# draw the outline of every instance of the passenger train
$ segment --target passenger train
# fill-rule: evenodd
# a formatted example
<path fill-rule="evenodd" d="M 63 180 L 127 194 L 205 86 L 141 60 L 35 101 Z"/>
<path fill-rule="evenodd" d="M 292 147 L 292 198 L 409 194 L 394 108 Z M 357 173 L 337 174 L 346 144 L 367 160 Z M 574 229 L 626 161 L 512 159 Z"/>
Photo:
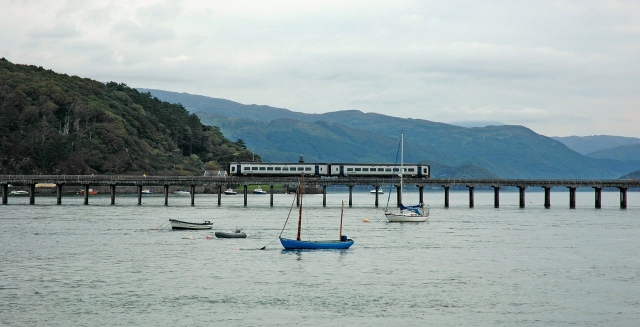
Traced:
<path fill-rule="evenodd" d="M 392 164 L 364 164 L 342 163 L 273 163 L 251 162 L 232 162 L 229 166 L 229 174 L 237 176 L 298 176 L 303 172 L 307 175 L 324 177 L 337 176 L 343 177 L 348 176 L 379 177 L 390 177 L 399 174 L 400 170 L 399 166 Z M 413 177 L 430 178 L 430 169 L 429 165 L 423 164 L 407 164 L 403 166 L 404 170 L 403 176 L 408 177 Z"/>

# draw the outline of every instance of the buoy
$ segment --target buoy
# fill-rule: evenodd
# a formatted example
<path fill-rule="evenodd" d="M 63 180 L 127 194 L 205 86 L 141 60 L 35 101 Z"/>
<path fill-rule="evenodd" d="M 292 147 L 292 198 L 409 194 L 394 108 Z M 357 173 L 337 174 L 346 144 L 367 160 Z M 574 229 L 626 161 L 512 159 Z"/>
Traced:
<path fill-rule="evenodd" d="M 210 239 L 211 236 L 210 235 L 206 235 L 205 237 L 206 239 Z"/>
<path fill-rule="evenodd" d="M 363 218 L 363 222 L 367 223 L 370 222 L 369 219 L 365 218 L 364 220 Z"/>
<path fill-rule="evenodd" d="M 190 235 L 187 236 L 182 238 L 185 239 L 192 239 L 194 238 Z"/>

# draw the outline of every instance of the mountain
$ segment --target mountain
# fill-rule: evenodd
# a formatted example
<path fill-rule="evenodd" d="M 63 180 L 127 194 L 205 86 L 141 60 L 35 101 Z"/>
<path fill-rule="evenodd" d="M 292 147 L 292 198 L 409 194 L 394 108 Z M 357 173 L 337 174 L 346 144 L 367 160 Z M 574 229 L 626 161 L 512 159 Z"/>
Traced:
<path fill-rule="evenodd" d="M 142 93 L 125 85 L 112 82 L 104 83 L 84 78 L 59 74 L 41 67 L 14 64 L 2 57 L 0 64 L 0 174 L 116 174 L 201 175 L 205 169 L 218 169 L 233 160 L 244 160 L 254 157 L 241 140 L 232 142 L 225 138 L 217 128 L 203 125 L 197 116 L 188 112 L 183 106 L 161 101 L 148 93 Z"/>
<path fill-rule="evenodd" d="M 405 131 L 405 162 L 426 163 L 432 165 L 432 178 L 463 176 L 462 171 L 478 173 L 477 178 L 496 176 L 504 178 L 616 178 L 640 167 L 636 163 L 590 158 L 577 153 L 558 141 L 538 134 L 524 127 L 509 125 L 468 128 L 425 120 L 400 118 L 354 110 L 339 111 L 320 114 L 304 114 L 267 106 L 245 105 L 225 100 L 172 92 L 142 89 L 166 101 L 178 101 L 189 111 L 197 113 L 204 123 L 219 127 L 223 134 L 232 139 L 243 139 L 248 148 L 260 153 L 265 161 L 297 161 L 301 153 L 307 162 L 376 162 L 395 163 L 401 129 Z M 450 169 L 438 171 L 435 167 L 456 167 L 455 172 Z"/>
<path fill-rule="evenodd" d="M 581 154 L 587 154 L 596 152 L 602 150 L 612 149 L 620 146 L 636 144 L 640 144 L 640 138 L 639 138 L 605 135 L 593 135 L 589 136 L 578 136 L 556 137 L 551 137 L 554 139 L 561 142 L 571 149 Z"/>
<path fill-rule="evenodd" d="M 586 155 L 593 158 L 606 159 L 611 159 L 623 161 L 640 161 L 640 142 L 635 144 L 625 145 L 619 146 L 612 148 L 595 151 L 587 154 Z"/>
<path fill-rule="evenodd" d="M 632 172 L 628 174 L 622 176 L 620 179 L 640 179 L 640 170 L 638 170 L 633 172 Z"/>

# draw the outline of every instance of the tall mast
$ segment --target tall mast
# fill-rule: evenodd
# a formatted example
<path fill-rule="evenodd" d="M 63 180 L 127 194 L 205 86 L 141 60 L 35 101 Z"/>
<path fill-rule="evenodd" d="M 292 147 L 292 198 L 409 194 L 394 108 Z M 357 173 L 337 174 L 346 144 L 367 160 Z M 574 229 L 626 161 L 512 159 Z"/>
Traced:
<path fill-rule="evenodd" d="M 342 200 L 341 214 L 340 225 L 340 233 L 339 231 L 340 235 L 339 240 L 342 240 L 342 230 L 343 216 L 344 204 L 344 200 Z"/>
<path fill-rule="evenodd" d="M 299 194 L 300 197 L 299 214 L 298 228 L 297 235 L 297 240 L 300 241 L 301 239 L 301 227 L 302 213 L 302 209 L 304 189 L 304 174 L 302 171 L 302 175 Z"/>
<path fill-rule="evenodd" d="M 401 134 L 401 160 L 400 179 L 400 191 L 401 191 L 400 195 L 402 195 L 403 183 L 403 175 L 404 171 L 403 166 L 403 150 L 404 136 L 404 132 L 402 129 Z M 402 203 L 402 198 L 400 198 L 400 199 Z"/>

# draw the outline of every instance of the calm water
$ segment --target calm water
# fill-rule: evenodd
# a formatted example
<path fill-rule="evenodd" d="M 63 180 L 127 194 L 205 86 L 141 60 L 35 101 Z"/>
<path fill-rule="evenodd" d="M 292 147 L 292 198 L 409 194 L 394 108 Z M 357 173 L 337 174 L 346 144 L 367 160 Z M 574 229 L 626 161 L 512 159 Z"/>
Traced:
<path fill-rule="evenodd" d="M 55 205 L 55 197 L 37 197 L 35 206 L 28 205 L 28 198 L 9 197 L 9 204 L 0 208 L 0 326 L 330 326 L 406 326 L 443 325 L 485 326 L 637 326 L 640 318 L 640 192 L 628 192 L 629 208 L 621 211 L 617 192 L 603 192 L 603 209 L 593 209 L 594 192 L 577 192 L 577 209 L 568 209 L 568 192 L 552 190 L 552 209 L 543 209 L 544 192 L 527 192 L 527 208 L 518 208 L 518 192 L 501 192 L 501 208 L 493 209 L 493 192 L 475 192 L 475 209 L 468 208 L 467 191 L 451 191 L 451 208 L 443 209 L 443 192 L 425 193 L 425 201 L 431 204 L 431 219 L 423 224 L 386 224 L 380 210 L 373 207 L 373 194 L 355 193 L 353 208 L 345 208 L 344 233 L 357 242 L 347 251 L 286 252 L 276 240 L 292 204 L 290 195 L 275 195 L 275 207 L 269 207 L 269 196 L 249 195 L 249 207 L 242 207 L 242 196 L 224 196 L 222 208 L 217 206 L 217 195 L 196 195 L 196 206 L 191 208 L 189 198 L 170 198 L 166 208 L 162 196 L 144 197 L 142 206 L 137 206 L 135 196 L 118 196 L 116 206 L 110 206 L 108 195 L 91 197 L 89 206 L 82 205 L 82 196 L 64 196 L 62 206 Z M 338 237 L 340 200 L 349 200 L 346 193 L 328 195 L 328 208 L 322 208 L 322 195 L 305 196 L 305 233 L 313 238 Z M 248 239 L 216 239 L 211 231 L 189 231 L 153 230 L 171 218 L 214 222 L 214 231 L 241 228 L 248 234 Z M 297 215 L 294 210 L 284 236 L 294 237 Z M 416 193 L 404 195 L 407 203 L 417 199 Z M 379 202 L 386 203 L 386 193 Z"/>

